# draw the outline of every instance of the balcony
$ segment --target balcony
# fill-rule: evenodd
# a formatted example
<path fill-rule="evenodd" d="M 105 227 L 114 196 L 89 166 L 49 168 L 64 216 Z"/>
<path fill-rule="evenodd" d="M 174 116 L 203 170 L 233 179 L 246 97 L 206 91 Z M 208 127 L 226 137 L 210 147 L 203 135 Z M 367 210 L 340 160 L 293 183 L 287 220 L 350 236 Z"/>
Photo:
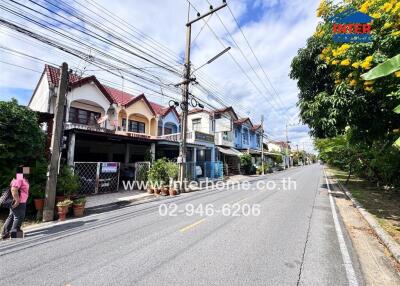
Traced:
<path fill-rule="evenodd" d="M 189 131 L 191 132 L 187 132 L 187 142 L 190 143 L 200 143 L 198 142 L 214 143 L 214 136 L 210 134 L 197 131 Z M 175 134 L 170 134 L 166 135 L 156 136 L 156 139 L 171 141 L 176 142 L 180 142 L 181 140 L 181 134 L 179 133 L 173 133 Z"/>
<path fill-rule="evenodd" d="M 179 133 L 157 136 L 152 136 L 147 134 L 134 132 L 126 131 L 126 128 L 118 126 L 116 130 L 113 126 L 111 129 L 103 127 L 100 127 L 100 125 L 87 125 L 76 123 L 66 122 L 64 129 L 66 130 L 77 129 L 89 131 L 106 133 L 120 135 L 129 137 L 134 138 L 139 138 L 159 140 L 164 140 L 174 142 L 181 142 L 181 134 Z M 214 143 L 214 135 L 197 131 L 191 131 L 187 133 L 187 142 L 190 143 L 203 143 L 201 142 L 212 144 Z"/>
<path fill-rule="evenodd" d="M 227 134 L 223 132 L 217 132 L 215 136 L 215 144 L 221 146 L 234 147 L 233 133 L 231 132 L 227 132 Z"/>

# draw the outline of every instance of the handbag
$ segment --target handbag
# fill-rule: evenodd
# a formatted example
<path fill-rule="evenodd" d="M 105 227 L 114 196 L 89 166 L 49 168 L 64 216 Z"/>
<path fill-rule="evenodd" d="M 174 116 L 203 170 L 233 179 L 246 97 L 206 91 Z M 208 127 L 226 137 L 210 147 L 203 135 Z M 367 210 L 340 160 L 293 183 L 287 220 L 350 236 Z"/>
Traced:
<path fill-rule="evenodd" d="M 13 204 L 14 199 L 13 198 L 10 187 L 4 189 L 0 198 L 0 207 L 9 208 L 11 208 Z"/>

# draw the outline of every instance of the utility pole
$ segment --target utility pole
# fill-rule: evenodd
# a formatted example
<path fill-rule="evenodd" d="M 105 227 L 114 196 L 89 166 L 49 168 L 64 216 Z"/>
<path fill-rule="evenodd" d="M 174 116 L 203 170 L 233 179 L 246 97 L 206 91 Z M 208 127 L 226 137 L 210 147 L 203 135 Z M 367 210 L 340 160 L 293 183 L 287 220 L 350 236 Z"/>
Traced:
<path fill-rule="evenodd" d="M 261 115 L 261 134 L 260 138 L 261 150 L 261 161 L 262 171 L 262 175 L 264 175 L 265 174 L 264 169 L 264 154 L 263 145 L 264 129 L 263 125 L 264 121 L 264 115 Z"/>
<path fill-rule="evenodd" d="M 186 164 L 187 148 L 186 144 L 187 138 L 187 122 L 189 99 L 189 88 L 190 82 L 194 80 L 190 78 L 191 73 L 190 69 L 191 69 L 190 55 L 191 49 L 191 26 L 196 22 L 202 19 L 227 6 L 225 2 L 224 4 L 214 9 L 211 5 L 210 7 L 210 11 L 203 15 L 197 14 L 198 18 L 187 22 L 186 25 L 186 36 L 185 59 L 185 68 L 183 82 L 182 81 L 183 86 L 181 106 L 182 111 L 181 118 L 181 138 L 178 163 L 180 163 L 179 178 L 181 192 L 184 192 L 184 182 L 186 175 Z M 190 3 L 189 7 L 188 16 L 190 11 Z"/>
<path fill-rule="evenodd" d="M 60 79 L 57 96 L 54 114 L 53 135 L 51 144 L 52 148 L 50 163 L 48 170 L 48 175 L 45 192 L 45 203 L 43 213 L 43 222 L 53 221 L 54 217 L 55 200 L 57 180 L 60 152 L 60 148 L 63 129 L 64 113 L 65 102 L 69 76 L 68 71 L 68 65 L 64 62 L 61 69 Z"/>
<path fill-rule="evenodd" d="M 288 124 L 286 121 L 286 126 L 285 130 L 286 136 L 286 149 L 285 164 L 285 169 L 286 167 L 286 161 L 288 158 L 288 152 L 289 154 L 288 146 L 289 142 L 288 135 Z M 289 166 L 288 167 L 289 169 Z"/>

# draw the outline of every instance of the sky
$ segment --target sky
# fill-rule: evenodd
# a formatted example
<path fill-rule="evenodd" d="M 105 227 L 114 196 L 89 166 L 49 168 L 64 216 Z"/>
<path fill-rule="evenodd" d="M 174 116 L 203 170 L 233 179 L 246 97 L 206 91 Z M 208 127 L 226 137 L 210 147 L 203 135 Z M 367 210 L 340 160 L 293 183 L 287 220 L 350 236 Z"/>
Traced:
<path fill-rule="evenodd" d="M 264 115 L 264 129 L 273 139 L 285 140 L 285 127 L 288 123 L 288 136 L 293 146 L 312 151 L 311 139 L 308 134 L 307 126 L 299 125 L 298 110 L 296 106 L 298 91 L 295 81 L 289 78 L 290 64 L 298 49 L 305 46 L 306 39 L 312 35 L 318 22 L 315 11 L 319 4 L 319 0 L 230 0 L 228 4 L 237 20 L 246 38 L 244 38 L 228 8 L 224 8 L 209 18 L 206 25 L 202 20 L 192 25 L 191 61 L 194 67 L 199 67 L 228 46 L 232 47 L 230 54 L 226 53 L 210 64 L 204 66 L 193 75 L 211 81 L 227 105 L 232 105 L 240 116 L 249 116 L 253 123 L 259 123 L 261 115 Z M 184 54 L 188 4 L 188 0 L 94 0 L 115 15 L 125 20 L 132 26 L 164 46 L 180 61 Z M 22 104 L 27 104 L 43 70 L 44 63 L 0 49 L 0 100 L 9 100 L 14 97 Z M 38 42 L 21 36 L 0 25 L 0 46 L 13 49 L 53 63 L 69 62 L 70 66 L 88 70 L 86 74 L 92 74 L 119 84 L 124 88 L 134 88 L 139 95 L 141 87 L 109 74 L 97 70 L 89 63 Z M 215 7 L 221 5 L 223 1 L 207 0 L 189 0 L 193 5 L 190 11 L 190 19 L 196 19 L 196 9 L 202 13 L 209 11 L 209 1 Z M 93 7 L 88 1 L 92 0 L 66 2 L 78 9 Z M 169 99 L 154 95 L 149 95 L 150 100 L 166 105 Z M 110 53 L 121 54 L 116 48 L 104 44 L 102 48 Z M 15 16 L 1 11 L 1 17 L 11 20 L 18 20 Z M 207 97 L 203 95 L 203 99 L 218 106 L 212 95 Z M 49 21 L 45 25 L 55 28 L 65 28 Z M 126 28 L 123 26 L 108 26 L 104 23 L 106 27 L 116 30 Z M 161 72 L 159 73 L 172 81 L 177 80 Z M 96 55 L 91 49 L 83 49 L 86 53 Z M 140 43 L 149 43 L 149 38 L 142 38 Z M 256 60 L 247 44 L 246 39 L 256 55 Z M 145 66 L 144 63 L 131 59 L 139 65 Z M 193 87 L 192 92 L 196 92 L 198 87 Z M 22 3 L 29 3 L 24 0 L 18 0 Z M 87 39 L 88 43 L 92 43 L 92 39 Z M 62 1 L 52 1 L 57 4 Z M 68 27 L 74 33 L 79 33 Z"/>

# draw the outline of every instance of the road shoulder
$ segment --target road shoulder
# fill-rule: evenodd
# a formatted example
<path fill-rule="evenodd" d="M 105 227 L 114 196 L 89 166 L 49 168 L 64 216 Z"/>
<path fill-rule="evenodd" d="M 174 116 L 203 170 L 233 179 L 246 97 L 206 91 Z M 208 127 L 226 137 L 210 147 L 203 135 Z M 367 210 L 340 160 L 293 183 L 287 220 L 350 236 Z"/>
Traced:
<path fill-rule="evenodd" d="M 349 233 L 354 248 L 358 256 L 366 285 L 400 285 L 400 273 L 399 275 L 400 266 L 390 254 L 388 250 L 381 242 L 375 234 L 375 233 L 368 223 L 362 216 L 352 202 L 342 191 L 334 180 L 331 174 L 328 171 L 328 177 L 330 182 L 332 194 L 334 197 L 337 208 L 348 233 Z"/>

